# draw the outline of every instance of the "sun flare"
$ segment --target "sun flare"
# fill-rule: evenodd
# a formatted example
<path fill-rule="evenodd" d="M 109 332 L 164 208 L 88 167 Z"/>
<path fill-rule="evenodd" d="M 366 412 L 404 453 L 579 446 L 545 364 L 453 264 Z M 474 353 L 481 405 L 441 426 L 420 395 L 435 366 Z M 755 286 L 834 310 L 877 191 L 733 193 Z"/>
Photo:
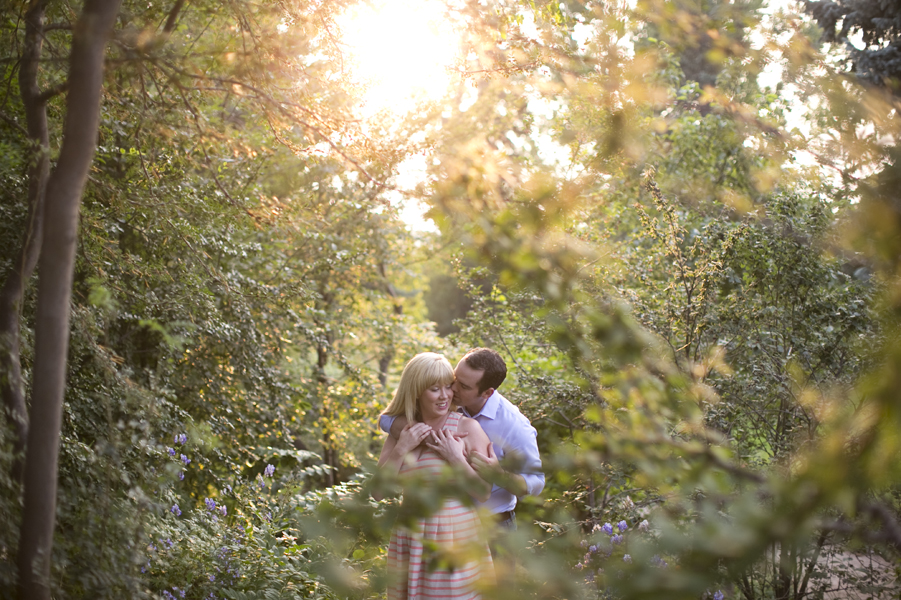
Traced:
<path fill-rule="evenodd" d="M 362 110 L 369 115 L 387 109 L 397 113 L 408 110 L 417 99 L 433 99 L 441 96 L 449 86 L 451 78 L 448 69 L 453 65 L 460 48 L 460 35 L 448 18 L 446 5 L 438 0 L 375 0 L 352 7 L 339 21 L 342 41 L 351 63 L 350 72 L 351 81 L 365 88 Z"/>

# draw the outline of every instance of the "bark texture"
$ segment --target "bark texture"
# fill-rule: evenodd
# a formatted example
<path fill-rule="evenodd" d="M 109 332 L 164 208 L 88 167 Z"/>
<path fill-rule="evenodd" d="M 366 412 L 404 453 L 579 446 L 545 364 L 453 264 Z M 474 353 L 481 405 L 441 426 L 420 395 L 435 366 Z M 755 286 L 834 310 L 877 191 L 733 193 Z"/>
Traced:
<path fill-rule="evenodd" d="M 19 86 L 25 112 L 28 137 L 33 149 L 29 162 L 28 214 L 21 246 L 0 292 L 0 396 L 14 435 L 14 448 L 13 479 L 22 482 L 25 444 L 27 437 L 27 412 L 20 360 L 20 324 L 22 301 L 25 289 L 37 263 L 41 244 L 44 197 L 49 173 L 49 138 L 45 99 L 38 85 L 38 68 L 43 46 L 46 0 L 36 0 L 30 5 L 25 17 L 25 33 L 22 58 L 19 71 Z"/>
<path fill-rule="evenodd" d="M 22 600 L 49 600 L 51 596 L 49 587 L 53 533 L 55 521 L 59 447 L 69 334 L 69 319 L 80 202 L 95 151 L 98 130 L 106 43 L 116 18 L 121 0 L 86 0 L 73 32 L 65 126 L 59 160 L 49 178 L 46 191 L 44 233 L 40 252 L 32 401 L 27 442 L 24 482 L 24 504 L 18 556 L 19 596 Z"/>

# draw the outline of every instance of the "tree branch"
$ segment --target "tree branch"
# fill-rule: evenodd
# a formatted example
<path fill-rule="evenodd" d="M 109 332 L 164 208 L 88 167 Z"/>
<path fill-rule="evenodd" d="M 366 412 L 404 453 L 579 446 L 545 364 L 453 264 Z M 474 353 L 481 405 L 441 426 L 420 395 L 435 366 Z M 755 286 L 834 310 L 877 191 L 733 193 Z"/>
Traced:
<path fill-rule="evenodd" d="M 69 88 L 69 80 L 64 80 L 38 94 L 35 98 L 35 102 L 43 104 L 52 98 L 68 90 Z"/>
<path fill-rule="evenodd" d="M 169 13 L 162 34 L 167 37 L 174 29 L 177 23 L 177 18 L 185 3 L 185 0 L 176 0 L 176 1 Z"/>

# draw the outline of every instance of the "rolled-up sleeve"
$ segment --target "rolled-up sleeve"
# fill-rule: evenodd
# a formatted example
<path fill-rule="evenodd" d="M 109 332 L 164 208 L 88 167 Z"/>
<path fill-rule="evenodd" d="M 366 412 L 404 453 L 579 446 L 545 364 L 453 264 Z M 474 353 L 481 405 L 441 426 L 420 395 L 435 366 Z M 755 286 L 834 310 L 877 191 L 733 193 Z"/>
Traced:
<path fill-rule="evenodd" d="M 524 478 L 529 495 L 539 495 L 545 486 L 545 476 L 542 470 L 542 465 L 537 443 L 537 430 L 531 426 L 525 418 L 521 417 L 518 421 L 517 426 L 508 431 L 505 457 L 510 465 L 509 470 L 519 474 Z"/>
<path fill-rule="evenodd" d="M 393 423 L 396 418 L 396 416 L 381 415 L 378 422 L 379 428 L 386 433 L 390 433 L 390 429 Z"/>

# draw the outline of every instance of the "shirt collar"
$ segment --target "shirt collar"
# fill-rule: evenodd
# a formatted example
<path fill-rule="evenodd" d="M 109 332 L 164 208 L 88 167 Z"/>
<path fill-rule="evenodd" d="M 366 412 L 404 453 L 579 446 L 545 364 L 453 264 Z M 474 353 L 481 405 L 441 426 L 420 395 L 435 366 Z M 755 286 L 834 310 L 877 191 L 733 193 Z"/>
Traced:
<path fill-rule="evenodd" d="M 495 390 L 492 394 L 486 401 L 480 412 L 476 415 L 471 415 L 468 410 L 464 409 L 464 412 L 471 417 L 483 417 L 491 419 L 495 419 L 500 403 L 500 394 Z"/>

